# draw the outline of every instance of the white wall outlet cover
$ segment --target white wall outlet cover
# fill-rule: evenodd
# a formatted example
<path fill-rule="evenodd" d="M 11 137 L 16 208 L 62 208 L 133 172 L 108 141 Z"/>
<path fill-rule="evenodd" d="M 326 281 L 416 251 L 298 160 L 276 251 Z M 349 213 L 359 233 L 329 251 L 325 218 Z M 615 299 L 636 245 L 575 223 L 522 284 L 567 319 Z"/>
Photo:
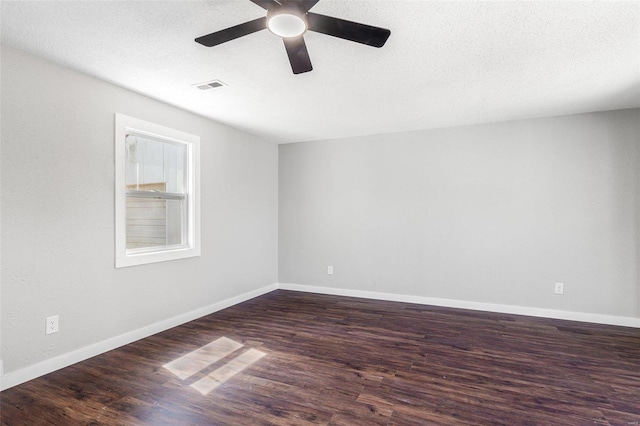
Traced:
<path fill-rule="evenodd" d="M 327 269 L 327 274 L 332 275 L 333 273 L 333 266 L 328 266 Z"/>
<path fill-rule="evenodd" d="M 558 294 L 564 294 L 564 284 L 562 283 L 555 283 L 555 293 Z"/>
<path fill-rule="evenodd" d="M 59 331 L 59 320 L 58 315 L 54 315 L 56 316 L 47 317 L 46 320 L 46 334 L 50 334 L 55 333 Z"/>

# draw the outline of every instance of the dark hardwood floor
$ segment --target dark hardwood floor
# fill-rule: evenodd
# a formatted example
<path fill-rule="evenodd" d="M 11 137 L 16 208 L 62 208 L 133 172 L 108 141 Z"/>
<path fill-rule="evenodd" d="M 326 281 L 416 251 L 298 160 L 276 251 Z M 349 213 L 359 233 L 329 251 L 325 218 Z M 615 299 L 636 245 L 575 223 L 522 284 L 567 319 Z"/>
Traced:
<path fill-rule="evenodd" d="M 126 346 L 2 392 L 0 413 L 2 425 L 261 425 L 271 424 L 390 425 L 640 425 L 640 329 L 627 328 L 389 302 L 280 291 L 276 291 Z"/>

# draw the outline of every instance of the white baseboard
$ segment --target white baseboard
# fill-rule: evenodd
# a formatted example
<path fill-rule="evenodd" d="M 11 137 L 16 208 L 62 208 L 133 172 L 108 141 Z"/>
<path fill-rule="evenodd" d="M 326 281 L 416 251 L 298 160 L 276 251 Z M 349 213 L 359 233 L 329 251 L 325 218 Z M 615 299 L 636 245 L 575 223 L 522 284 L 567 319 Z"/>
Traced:
<path fill-rule="evenodd" d="M 575 321 L 640 328 L 640 318 L 615 316 L 589 313 L 545 309 L 539 308 L 510 305 L 493 304 L 460 300 L 446 299 L 416 296 L 338 288 L 305 285 L 290 283 L 278 283 L 278 289 L 333 295 L 410 303 L 492 312 L 531 316 Z"/>
<path fill-rule="evenodd" d="M 6 374 L 1 377 L 0 390 L 4 390 L 17 385 L 76 363 L 163 331 L 254 298 L 277 289 L 278 284 L 272 284 L 267 286 L 229 298 L 224 300 L 150 325 L 73 351 Z"/>

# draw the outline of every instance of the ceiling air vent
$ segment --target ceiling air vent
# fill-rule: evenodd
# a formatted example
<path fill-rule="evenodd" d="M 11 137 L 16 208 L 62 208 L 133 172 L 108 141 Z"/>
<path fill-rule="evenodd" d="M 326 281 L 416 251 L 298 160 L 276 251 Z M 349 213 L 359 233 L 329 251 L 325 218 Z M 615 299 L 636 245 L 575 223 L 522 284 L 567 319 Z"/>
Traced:
<path fill-rule="evenodd" d="M 218 80 L 214 80 L 206 82 L 204 82 L 193 85 L 191 86 L 201 90 L 209 90 L 226 86 L 226 84 Z"/>

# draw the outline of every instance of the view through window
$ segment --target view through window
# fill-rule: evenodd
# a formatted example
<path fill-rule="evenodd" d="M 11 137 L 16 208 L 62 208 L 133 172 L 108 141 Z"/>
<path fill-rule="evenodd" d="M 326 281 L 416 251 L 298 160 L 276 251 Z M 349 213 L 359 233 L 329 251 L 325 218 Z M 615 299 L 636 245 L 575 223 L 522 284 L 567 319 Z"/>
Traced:
<path fill-rule="evenodd" d="M 168 143 L 128 134 L 126 138 L 126 244 L 127 250 L 148 249 L 171 246 L 181 247 L 185 244 L 187 209 L 186 174 L 187 169 L 185 152 L 187 146 Z"/>

